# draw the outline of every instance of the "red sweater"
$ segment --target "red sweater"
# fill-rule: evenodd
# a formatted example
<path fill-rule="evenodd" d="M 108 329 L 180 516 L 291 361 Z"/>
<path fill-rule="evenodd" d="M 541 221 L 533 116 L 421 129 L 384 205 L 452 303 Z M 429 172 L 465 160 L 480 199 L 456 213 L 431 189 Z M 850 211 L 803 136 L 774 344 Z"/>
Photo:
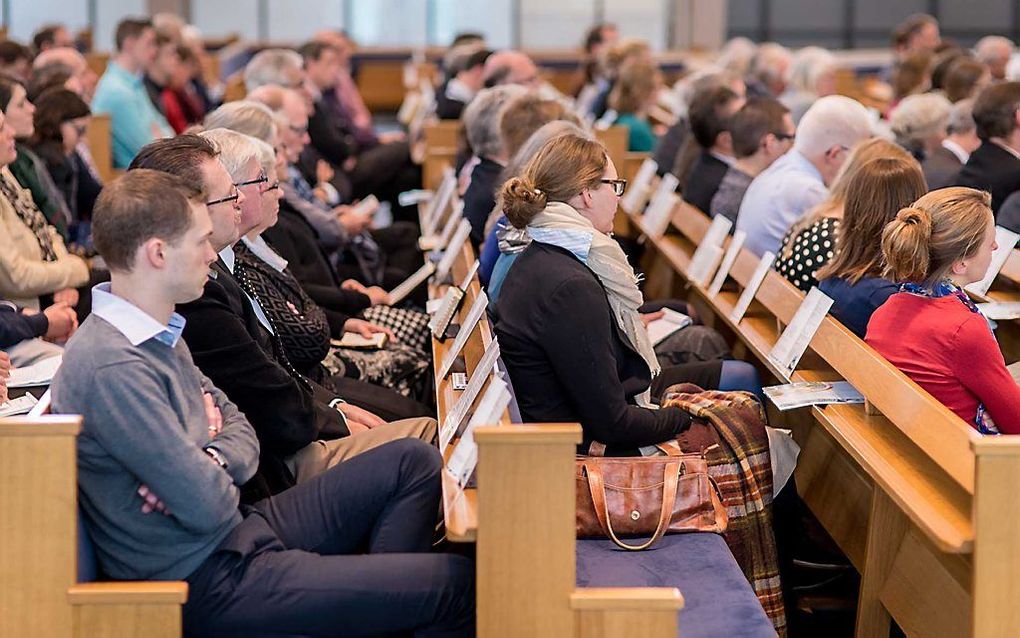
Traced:
<path fill-rule="evenodd" d="M 975 422 L 978 405 L 983 404 L 1001 433 L 1020 434 L 1020 389 L 1007 370 L 996 340 L 983 316 L 970 310 L 956 297 L 929 298 L 902 292 L 893 295 L 875 311 L 869 323 L 865 341 L 914 381 L 976 429 Z"/>

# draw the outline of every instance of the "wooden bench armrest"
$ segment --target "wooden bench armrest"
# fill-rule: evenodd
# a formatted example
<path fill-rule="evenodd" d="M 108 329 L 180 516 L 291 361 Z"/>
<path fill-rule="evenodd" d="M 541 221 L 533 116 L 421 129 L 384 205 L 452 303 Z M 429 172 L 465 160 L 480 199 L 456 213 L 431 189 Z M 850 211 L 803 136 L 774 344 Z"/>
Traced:
<path fill-rule="evenodd" d="M 187 601 L 188 585 L 183 581 L 135 582 L 100 582 L 76 584 L 68 589 L 68 601 L 72 606 L 95 605 L 156 605 L 173 604 L 182 605 Z"/>
<path fill-rule="evenodd" d="M 629 610 L 633 611 L 644 610 L 654 611 L 671 610 L 676 611 L 684 608 L 684 599 L 678 588 L 660 587 L 620 587 L 618 588 L 578 588 L 571 596 L 571 608 L 576 611 Z"/>

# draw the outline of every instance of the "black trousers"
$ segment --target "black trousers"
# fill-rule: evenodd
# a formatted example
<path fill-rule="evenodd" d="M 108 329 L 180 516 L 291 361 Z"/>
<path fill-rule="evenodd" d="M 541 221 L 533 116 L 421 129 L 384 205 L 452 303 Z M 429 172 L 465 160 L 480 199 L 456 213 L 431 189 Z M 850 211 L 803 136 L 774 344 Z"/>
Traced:
<path fill-rule="evenodd" d="M 375 146 L 358 154 L 356 165 L 349 175 L 354 198 L 361 199 L 370 194 L 375 194 L 379 200 L 391 202 L 394 220 L 411 222 L 417 225 L 417 209 L 413 206 L 400 206 L 398 199 L 399 193 L 421 187 L 422 179 L 421 167 L 413 163 L 410 154 L 410 144 L 404 140 Z"/>
<path fill-rule="evenodd" d="M 442 461 L 436 449 L 421 441 L 406 439 L 387 444 L 339 464 L 314 479 L 246 508 L 244 520 L 188 579 L 190 593 L 183 612 L 186 636 L 351 636 L 384 635 L 446 637 L 474 635 L 473 563 L 463 556 L 429 553 L 441 494 L 440 477 Z"/>

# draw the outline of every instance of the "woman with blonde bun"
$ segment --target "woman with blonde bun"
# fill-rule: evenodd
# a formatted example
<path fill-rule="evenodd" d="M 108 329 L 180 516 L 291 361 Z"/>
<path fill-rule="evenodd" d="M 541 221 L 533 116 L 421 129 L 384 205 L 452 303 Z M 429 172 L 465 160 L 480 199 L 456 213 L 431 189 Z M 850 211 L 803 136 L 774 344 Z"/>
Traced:
<path fill-rule="evenodd" d="M 962 288 L 984 278 L 996 246 L 994 221 L 987 192 L 955 186 L 930 192 L 903 210 L 883 230 L 882 247 L 886 262 L 885 277 L 900 283 L 899 291 L 875 311 L 868 325 L 866 342 L 919 385 L 982 433 L 1020 433 L 1020 389 L 1011 377 L 988 323 Z"/>
<path fill-rule="evenodd" d="M 726 385 L 729 380 L 756 376 L 747 362 L 721 361 L 660 367 L 638 308 L 644 303 L 638 278 L 618 243 L 610 237 L 619 199 L 626 186 L 600 142 L 569 132 L 550 140 L 529 162 L 519 176 L 509 179 L 500 190 L 500 205 L 513 227 L 526 230 L 532 240 L 506 275 L 493 314 L 495 329 L 525 422 L 581 422 L 584 434 L 583 451 L 595 440 L 608 446 L 610 453 L 626 453 L 675 438 L 691 424 L 691 416 L 677 407 L 655 409 L 650 400 L 670 385 L 688 381 L 707 389 L 744 389 Z"/>

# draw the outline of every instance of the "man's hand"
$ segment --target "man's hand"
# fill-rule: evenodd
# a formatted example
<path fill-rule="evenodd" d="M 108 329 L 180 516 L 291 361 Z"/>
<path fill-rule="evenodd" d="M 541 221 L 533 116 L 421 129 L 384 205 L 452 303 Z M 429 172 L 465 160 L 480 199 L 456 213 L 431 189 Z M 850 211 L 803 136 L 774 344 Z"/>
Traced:
<path fill-rule="evenodd" d="M 69 339 L 74 333 L 78 326 L 77 317 L 75 311 L 65 303 L 59 302 L 50 306 L 43 311 L 48 320 L 48 327 L 43 339 L 50 341 L 63 341 Z"/>
<path fill-rule="evenodd" d="M 10 376 L 12 365 L 10 357 L 6 352 L 0 351 L 0 379 L 6 380 Z"/>
<path fill-rule="evenodd" d="M 639 314 L 640 318 L 644 324 L 646 328 L 652 322 L 662 318 L 665 314 L 663 310 L 660 310 L 652 313 Z"/>
<path fill-rule="evenodd" d="M 376 286 L 366 287 L 359 282 L 353 279 L 347 279 L 340 285 L 344 289 L 357 291 L 369 297 L 372 306 L 381 305 L 391 305 L 391 300 L 389 293 L 380 287 Z"/>
<path fill-rule="evenodd" d="M 371 225 L 372 215 L 368 213 L 355 211 L 353 207 L 348 205 L 338 205 L 333 210 L 339 222 L 350 235 L 358 235 Z"/>
<path fill-rule="evenodd" d="M 342 403 L 337 405 L 337 409 L 343 413 L 347 420 L 349 428 L 354 435 L 355 429 L 359 426 L 369 429 L 384 425 L 386 422 L 378 416 L 368 411 L 348 403 Z M 356 427 L 351 429 L 352 424 Z"/>
<path fill-rule="evenodd" d="M 404 141 L 406 138 L 406 134 L 402 131 L 390 131 L 378 135 L 378 137 L 380 144 L 385 144 L 395 142 Z"/>
<path fill-rule="evenodd" d="M 62 290 L 55 292 L 53 296 L 54 303 L 63 303 L 70 307 L 74 307 L 77 305 L 79 298 L 78 290 L 73 288 L 67 288 Z"/>
<path fill-rule="evenodd" d="M 155 494 L 153 493 L 147 485 L 143 484 L 137 489 L 137 493 L 143 500 L 141 510 L 144 514 L 148 514 L 154 511 L 161 513 L 167 516 L 171 514 L 165 503 Z"/>
<path fill-rule="evenodd" d="M 331 165 L 325 159 L 319 159 L 316 164 L 316 177 L 317 183 L 329 182 L 334 178 L 335 173 Z"/>
<path fill-rule="evenodd" d="M 345 332 L 349 332 L 361 335 L 362 337 L 369 338 L 378 333 L 386 334 L 391 339 L 395 338 L 392 331 L 387 328 L 377 325 L 361 319 L 348 319 L 344 325 Z"/>
<path fill-rule="evenodd" d="M 210 440 L 216 437 L 222 431 L 223 423 L 222 415 L 220 410 L 215 404 L 211 393 L 204 393 L 203 397 L 208 423 L 208 430 Z"/>

